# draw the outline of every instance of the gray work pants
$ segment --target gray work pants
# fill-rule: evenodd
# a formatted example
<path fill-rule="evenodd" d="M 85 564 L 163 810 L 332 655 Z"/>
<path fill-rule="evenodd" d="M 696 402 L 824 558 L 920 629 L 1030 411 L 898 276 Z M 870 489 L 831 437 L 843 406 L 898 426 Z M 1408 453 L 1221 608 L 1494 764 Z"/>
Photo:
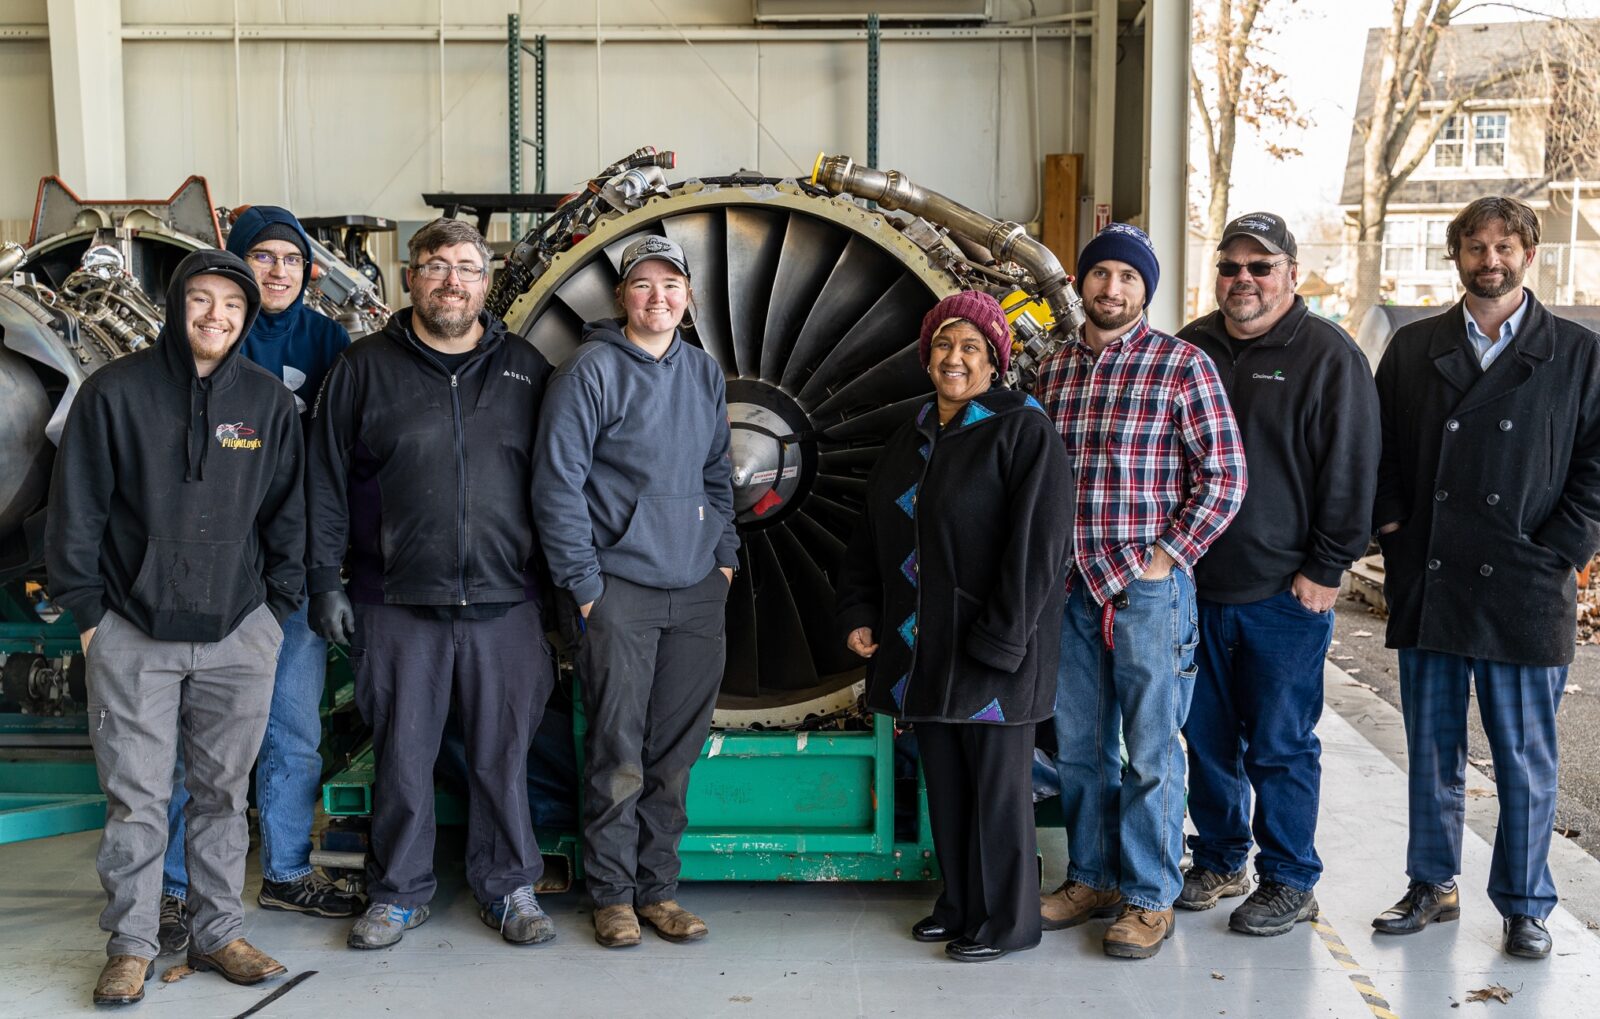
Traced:
<path fill-rule="evenodd" d="M 108 900 L 99 925 L 110 934 L 106 953 L 152 958 L 158 954 L 159 905 L 162 891 L 162 863 L 167 844 L 167 808 L 180 738 L 187 765 L 186 841 L 190 888 L 187 901 L 193 942 L 199 952 L 211 953 L 242 935 L 242 893 L 248 844 L 247 797 L 249 777 L 265 731 L 282 631 L 265 604 L 251 613 L 224 639 L 215 643 L 154 640 L 122 616 L 107 611 L 94 634 L 87 656 L 89 728 L 100 782 L 107 799 L 107 814 L 96 866 Z"/>
<path fill-rule="evenodd" d="M 724 668 L 727 579 L 715 569 L 698 584 L 678 590 L 655 590 L 607 574 L 603 593 L 591 609 L 577 662 L 587 723 L 583 813 L 584 865 L 588 888 L 597 907 L 620 904 L 647 905 L 675 897 L 679 871 L 678 844 L 687 825 L 685 806 L 689 771 L 704 744 Z"/>

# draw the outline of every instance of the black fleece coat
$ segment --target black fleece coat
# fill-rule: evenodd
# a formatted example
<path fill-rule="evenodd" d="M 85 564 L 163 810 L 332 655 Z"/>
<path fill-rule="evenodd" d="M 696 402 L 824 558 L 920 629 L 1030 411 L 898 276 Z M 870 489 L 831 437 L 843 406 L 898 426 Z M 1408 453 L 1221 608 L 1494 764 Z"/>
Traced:
<path fill-rule="evenodd" d="M 933 401 L 890 437 L 868 481 L 865 512 L 846 553 L 836 600 L 842 639 L 857 627 L 870 627 L 879 646 L 868 666 L 868 708 L 908 721 L 1030 723 L 1051 717 L 1054 707 L 1067 558 L 1075 503 L 1071 470 L 1061 438 L 1035 399 L 1015 391 L 992 391 L 975 398 L 941 430 Z"/>
<path fill-rule="evenodd" d="M 1575 570 L 1600 549 L 1600 340 L 1581 325 L 1552 316 L 1529 292 L 1526 316 L 1510 346 L 1484 371 L 1467 339 L 1462 304 L 1397 331 L 1376 370 L 1384 439 L 1373 518 L 1375 528 L 1399 521 L 1399 530 L 1379 538 L 1386 560 L 1387 646 L 1430 650 L 1517 664 L 1554 667 L 1572 662 L 1575 642 Z"/>
<path fill-rule="evenodd" d="M 166 319 L 157 344 L 111 362 L 84 381 L 72 404 L 55 462 L 49 506 L 46 563 L 52 597 L 70 610 L 80 630 L 96 626 L 109 608 L 156 640 L 217 642 L 265 601 L 280 622 L 299 606 L 304 579 L 305 521 L 301 432 L 293 397 L 278 378 L 240 356 L 237 340 L 209 377 L 197 376 L 186 328 L 186 283 L 199 274 L 219 274 L 242 286 L 249 306 L 240 338 L 247 336 L 260 301 L 256 282 L 243 261 L 229 252 L 205 249 L 180 261 L 166 293 Z"/>

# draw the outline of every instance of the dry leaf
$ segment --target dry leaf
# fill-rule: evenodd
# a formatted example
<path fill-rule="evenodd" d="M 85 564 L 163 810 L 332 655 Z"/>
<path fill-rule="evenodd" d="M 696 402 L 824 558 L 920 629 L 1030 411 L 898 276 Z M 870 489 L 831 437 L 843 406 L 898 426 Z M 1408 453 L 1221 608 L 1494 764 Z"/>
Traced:
<path fill-rule="evenodd" d="M 1555 834 L 1571 839 L 1575 839 L 1582 835 L 1582 831 L 1571 827 L 1556 826 L 1554 829 Z"/>
<path fill-rule="evenodd" d="M 1334 656 L 1334 661 L 1350 661 L 1354 660 L 1354 656 L 1348 655 L 1338 655 Z"/>
<path fill-rule="evenodd" d="M 1466 796 L 1477 798 L 1495 797 L 1497 793 L 1493 790 L 1475 787 L 1466 789 Z"/>
<path fill-rule="evenodd" d="M 1357 630 L 1352 633 L 1351 636 L 1359 638 L 1369 638 L 1373 635 L 1371 631 L 1363 630 Z"/>
<path fill-rule="evenodd" d="M 1492 1000 L 1508 1004 L 1514 993 L 1502 985 L 1496 984 L 1469 992 L 1466 1001 L 1470 1003 L 1475 1002 L 1485 1002 Z"/>
<path fill-rule="evenodd" d="M 1339 646 L 1342 642 L 1336 639 L 1332 639 L 1331 644 L 1333 646 Z"/>
<path fill-rule="evenodd" d="M 169 968 L 162 973 L 161 980 L 164 983 L 175 983 L 195 971 L 186 965 L 177 965 Z"/>
<path fill-rule="evenodd" d="M 1378 688 L 1370 684 L 1357 680 L 1351 680 L 1344 685 L 1363 688 L 1374 693 L 1378 693 Z"/>
<path fill-rule="evenodd" d="M 1585 925 L 1586 929 L 1595 930 L 1600 930 L 1600 924 L 1592 920 L 1586 920 Z"/>
<path fill-rule="evenodd" d="M 1346 669 L 1345 672 L 1349 675 L 1356 675 L 1363 671 L 1359 668 L 1354 668 Z"/>
<path fill-rule="evenodd" d="M 1221 981 L 1226 979 L 1224 975 L 1217 971 L 1212 971 L 1211 976 L 1213 980 Z"/>
<path fill-rule="evenodd" d="M 1476 768 L 1492 767 L 1493 762 L 1491 758 L 1469 758 L 1469 763 Z"/>

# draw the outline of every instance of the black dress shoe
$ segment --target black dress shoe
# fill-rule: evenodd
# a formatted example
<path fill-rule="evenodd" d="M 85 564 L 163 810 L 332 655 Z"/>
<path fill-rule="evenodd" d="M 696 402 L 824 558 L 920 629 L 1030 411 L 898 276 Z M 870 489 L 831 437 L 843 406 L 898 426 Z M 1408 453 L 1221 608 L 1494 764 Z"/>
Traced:
<path fill-rule="evenodd" d="M 912 937 L 919 942 L 948 942 L 958 937 L 954 932 L 936 921 L 931 915 L 916 922 L 911 929 Z"/>
<path fill-rule="evenodd" d="M 1504 931 L 1503 950 L 1508 955 L 1530 959 L 1546 959 L 1552 950 L 1552 939 L 1544 922 L 1538 918 L 1522 915 L 1514 915 L 1504 920 Z"/>
<path fill-rule="evenodd" d="M 1454 885 L 1447 890 L 1427 882 L 1413 881 L 1400 901 L 1372 921 L 1372 926 L 1380 933 L 1403 935 L 1417 932 L 1434 922 L 1447 922 L 1456 920 L 1460 917 L 1459 888 Z"/>
<path fill-rule="evenodd" d="M 945 948 L 945 953 L 954 960 L 966 962 L 981 962 L 993 960 L 1008 954 L 1008 950 L 985 945 L 966 937 L 962 937 L 948 943 Z"/>

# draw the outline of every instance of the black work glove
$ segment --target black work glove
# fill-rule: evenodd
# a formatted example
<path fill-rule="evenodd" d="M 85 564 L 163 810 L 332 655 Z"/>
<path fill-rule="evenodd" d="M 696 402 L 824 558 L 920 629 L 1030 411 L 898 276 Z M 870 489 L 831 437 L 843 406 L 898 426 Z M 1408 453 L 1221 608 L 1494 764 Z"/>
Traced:
<path fill-rule="evenodd" d="M 349 645 L 353 643 L 355 622 L 352 604 L 343 590 L 311 595 L 309 611 L 309 625 L 314 632 L 328 642 Z"/>

